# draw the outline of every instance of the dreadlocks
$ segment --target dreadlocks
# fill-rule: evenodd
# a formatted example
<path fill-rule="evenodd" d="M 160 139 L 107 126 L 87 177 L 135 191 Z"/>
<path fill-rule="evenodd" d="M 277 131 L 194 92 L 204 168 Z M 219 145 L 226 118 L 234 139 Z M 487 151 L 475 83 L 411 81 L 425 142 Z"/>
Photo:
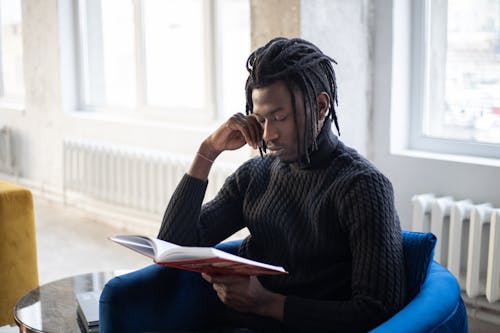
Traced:
<path fill-rule="evenodd" d="M 298 38 L 289 39 L 280 37 L 273 39 L 255 51 L 249 56 L 246 66 L 249 73 L 245 88 L 246 92 L 246 115 L 252 114 L 253 110 L 252 93 L 253 89 L 267 86 L 279 80 L 284 80 L 290 93 L 296 129 L 298 134 L 297 121 L 297 108 L 294 90 L 298 88 L 302 92 L 303 98 L 305 118 L 304 139 L 301 143 L 297 134 L 297 145 L 299 154 L 305 153 L 306 162 L 310 162 L 308 146 L 313 151 L 317 149 L 317 133 L 318 113 L 317 96 L 322 92 L 326 92 L 330 98 L 329 112 L 327 116 L 332 119 L 340 136 L 340 131 L 334 106 L 338 105 L 336 78 L 332 64 L 336 61 L 324 54 L 318 47 L 308 41 Z M 266 149 L 265 142 L 259 153 Z"/>

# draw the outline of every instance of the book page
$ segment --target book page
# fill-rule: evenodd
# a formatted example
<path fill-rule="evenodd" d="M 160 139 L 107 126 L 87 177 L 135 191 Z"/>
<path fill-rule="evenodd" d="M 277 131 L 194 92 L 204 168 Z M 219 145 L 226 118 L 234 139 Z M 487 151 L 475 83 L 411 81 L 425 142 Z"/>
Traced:
<path fill-rule="evenodd" d="M 209 274 L 240 275 L 269 275 L 288 274 L 283 268 L 264 264 L 265 267 L 230 260 L 217 257 L 212 258 L 198 259 L 190 259 L 175 261 L 164 262 L 159 264 L 170 267 L 199 272 L 203 272 Z"/>
<path fill-rule="evenodd" d="M 133 235 L 116 235 L 118 236 L 109 237 L 109 239 L 117 243 L 135 251 L 151 258 L 155 259 L 155 248 L 149 238 L 141 236 Z"/>
<path fill-rule="evenodd" d="M 156 262 L 163 265 L 200 272 L 216 274 L 234 274 L 249 275 L 272 274 L 286 274 L 286 271 L 281 267 L 270 265 L 234 255 L 214 248 L 202 247 L 180 247 L 167 252 L 162 256 Z"/>
<path fill-rule="evenodd" d="M 168 248 L 160 254 L 158 256 L 158 261 L 162 262 L 165 261 L 174 261 L 190 259 L 199 259 L 215 257 L 215 249 L 207 247 L 186 247 L 176 246 Z"/>
<path fill-rule="evenodd" d="M 174 249 L 181 249 L 182 247 L 173 243 L 154 238 L 149 238 L 148 236 L 148 239 L 152 244 L 155 250 L 156 255 L 156 259 L 158 260 L 167 253 L 174 251 L 176 250 Z"/>
<path fill-rule="evenodd" d="M 138 235 L 119 235 L 110 237 L 111 240 L 116 242 L 133 250 L 149 257 L 157 260 L 164 253 L 176 248 L 180 248 L 178 245 L 161 240 L 144 236 Z"/>
<path fill-rule="evenodd" d="M 136 235 L 120 235 L 109 238 L 113 241 L 153 259 L 155 263 L 167 266 L 200 272 L 204 272 L 216 274 L 236 274 L 249 275 L 272 274 L 287 274 L 283 267 L 274 266 L 234 255 L 211 247 L 185 247 L 161 240 L 144 236 Z"/>

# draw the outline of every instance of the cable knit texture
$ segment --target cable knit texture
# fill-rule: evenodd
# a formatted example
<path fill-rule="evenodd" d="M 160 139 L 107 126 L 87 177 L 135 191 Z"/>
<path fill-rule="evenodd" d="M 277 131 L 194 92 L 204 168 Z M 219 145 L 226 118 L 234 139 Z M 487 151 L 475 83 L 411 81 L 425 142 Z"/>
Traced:
<path fill-rule="evenodd" d="M 207 182 L 185 175 L 178 186 L 167 208 L 158 237 L 182 245 L 213 246 L 243 227 L 248 227 L 251 235 L 244 240 L 239 250 L 241 256 L 284 267 L 290 275 L 258 277 L 265 288 L 285 295 L 284 324 L 288 331 L 327 332 L 364 332 L 383 322 L 403 307 L 405 300 L 405 281 L 401 230 L 394 204 L 392 184 L 373 165 L 354 150 L 344 145 L 331 131 L 331 125 L 328 120 L 318 138 L 319 149 L 311 154 L 311 164 L 307 167 L 284 163 L 272 156 L 257 157 L 248 161 L 229 177 L 215 199 L 202 206 Z"/>

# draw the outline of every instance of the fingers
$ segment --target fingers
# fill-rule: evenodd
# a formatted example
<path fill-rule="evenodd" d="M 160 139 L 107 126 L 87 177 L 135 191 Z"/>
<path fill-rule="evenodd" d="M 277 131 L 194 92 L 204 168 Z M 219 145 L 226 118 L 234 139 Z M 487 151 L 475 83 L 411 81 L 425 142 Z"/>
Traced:
<path fill-rule="evenodd" d="M 248 128 L 250 130 L 254 145 L 253 146 L 254 149 L 257 149 L 259 146 L 262 138 L 263 130 L 257 119 L 252 115 L 246 117 L 246 121 L 247 121 L 249 125 Z"/>
<path fill-rule="evenodd" d="M 211 275 L 202 273 L 202 277 L 211 284 L 219 299 L 226 305 L 240 312 L 248 312 L 273 317 L 282 321 L 285 296 L 274 293 L 265 289 L 256 276 L 222 275 Z M 275 304 L 279 307 L 270 309 L 267 305 Z"/>
<path fill-rule="evenodd" d="M 245 282 L 250 278 L 248 276 L 238 275 L 210 275 L 206 273 L 202 273 L 202 278 L 206 280 L 208 282 L 212 284 L 218 283 L 217 284 L 233 285 Z"/>
<path fill-rule="evenodd" d="M 236 114 L 230 119 L 233 121 L 231 124 L 232 129 L 237 130 L 242 134 L 247 144 L 248 144 L 253 147 L 255 147 L 255 141 L 253 136 L 253 132 L 251 126 L 250 127 L 246 118 L 243 114 L 239 113 L 240 114 Z"/>
<path fill-rule="evenodd" d="M 203 273 L 202 274 L 203 279 L 212 284 L 212 287 L 221 301 L 228 306 L 240 312 L 248 312 L 252 309 L 248 300 L 248 296 L 245 292 L 247 289 L 249 278 L 248 276 L 210 275 Z"/>
<path fill-rule="evenodd" d="M 230 118 L 208 137 L 205 140 L 203 144 L 206 146 L 217 155 L 226 150 L 236 150 L 247 144 L 256 149 L 261 145 L 263 132 L 264 131 L 254 115 L 246 116 L 240 113 L 234 115 Z"/>
<path fill-rule="evenodd" d="M 256 149 L 257 149 L 260 143 L 262 135 L 262 130 L 257 120 L 252 116 L 244 116 L 241 112 L 231 117 L 229 125 L 233 130 L 238 130 L 243 136 L 247 144 Z"/>
<path fill-rule="evenodd" d="M 215 283 L 214 282 L 213 276 L 211 275 L 209 275 L 205 273 L 201 273 L 202 278 L 204 279 L 211 284 Z"/>
<path fill-rule="evenodd" d="M 227 298 L 229 291 L 233 291 L 242 289 L 243 287 L 248 285 L 249 280 L 249 276 L 224 275 L 209 275 L 202 272 L 202 277 L 208 282 L 212 285 L 213 289 L 217 292 L 217 294 L 223 298 Z"/>

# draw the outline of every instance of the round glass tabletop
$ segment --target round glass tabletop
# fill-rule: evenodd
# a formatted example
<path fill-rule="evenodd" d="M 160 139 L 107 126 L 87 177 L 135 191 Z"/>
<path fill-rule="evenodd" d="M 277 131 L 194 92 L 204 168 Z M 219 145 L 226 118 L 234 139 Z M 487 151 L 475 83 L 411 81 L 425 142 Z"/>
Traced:
<path fill-rule="evenodd" d="M 19 299 L 14 308 L 14 317 L 17 324 L 22 332 L 54 332 L 79 333 L 81 332 L 77 319 L 77 311 L 76 294 L 89 291 L 101 291 L 106 282 L 115 276 L 124 274 L 130 272 L 127 270 L 116 270 L 118 271 L 90 273 L 66 278 L 48 283 L 32 290 Z"/>

